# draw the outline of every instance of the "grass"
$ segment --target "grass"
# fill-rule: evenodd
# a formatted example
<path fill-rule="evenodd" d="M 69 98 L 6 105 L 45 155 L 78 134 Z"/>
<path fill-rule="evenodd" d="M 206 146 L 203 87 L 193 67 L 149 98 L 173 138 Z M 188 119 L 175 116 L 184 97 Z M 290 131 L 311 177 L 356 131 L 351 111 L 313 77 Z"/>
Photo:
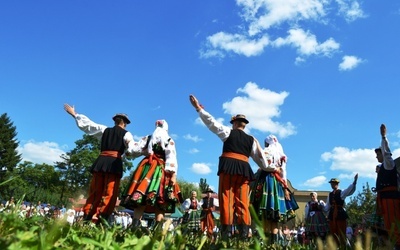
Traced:
<path fill-rule="evenodd" d="M 224 242 L 218 239 L 213 243 L 205 235 L 201 234 L 186 233 L 185 228 L 178 226 L 172 233 L 166 230 L 159 229 L 152 232 L 146 232 L 140 229 L 129 229 L 125 230 L 119 226 L 110 226 L 105 223 L 97 225 L 90 223 L 79 222 L 71 226 L 64 220 L 56 220 L 46 217 L 36 216 L 29 218 L 21 218 L 17 210 L 14 210 L 8 213 L 4 212 L 0 213 L 0 249 L 21 250 L 27 249 L 31 250 L 64 249 L 80 249 L 84 250 L 99 249 L 139 249 L 150 250 L 167 249 L 176 250 L 209 249 L 253 249 L 257 250 L 266 249 L 292 249 L 296 250 L 307 249 L 329 250 L 338 249 L 333 239 L 328 237 L 326 243 L 318 239 L 314 244 L 305 246 L 293 243 L 289 246 L 283 246 L 275 244 L 269 244 L 269 239 L 262 234 L 251 238 L 247 241 L 242 241 L 235 237 L 231 238 L 228 242 Z M 358 250 L 379 249 L 387 249 L 381 247 L 373 233 L 367 231 L 364 236 L 356 239 L 352 246 L 348 246 L 342 249 L 354 249 Z M 261 223 L 256 220 L 256 229 L 262 233 Z M 166 223 L 172 223 L 168 219 Z M 168 228 L 167 224 L 164 228 Z"/>

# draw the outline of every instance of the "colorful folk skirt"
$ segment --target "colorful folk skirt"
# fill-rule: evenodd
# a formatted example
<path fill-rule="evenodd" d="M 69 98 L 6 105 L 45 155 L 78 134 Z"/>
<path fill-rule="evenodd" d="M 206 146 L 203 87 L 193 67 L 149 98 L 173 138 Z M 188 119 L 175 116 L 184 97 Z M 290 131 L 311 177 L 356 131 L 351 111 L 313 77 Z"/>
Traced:
<path fill-rule="evenodd" d="M 183 217 L 183 221 L 182 221 L 186 226 L 189 231 L 191 231 L 196 232 L 200 230 L 200 211 L 196 210 L 189 210 L 187 213 L 186 211 Z"/>
<path fill-rule="evenodd" d="M 178 202 L 182 202 L 183 199 L 180 190 L 179 186 L 176 182 L 173 186 L 170 182 L 171 174 L 164 170 L 164 160 L 153 155 L 152 157 L 147 157 L 142 160 L 132 175 L 129 186 L 125 191 L 120 205 L 125 207 L 125 208 L 134 210 L 137 206 L 146 206 L 145 211 L 147 213 L 154 213 L 156 207 L 168 213 L 175 212 L 175 207 Z"/>
<path fill-rule="evenodd" d="M 305 229 L 306 235 L 308 235 L 321 236 L 326 235 L 329 230 L 329 225 L 325 216 L 323 212 L 321 211 L 310 211 L 307 218 L 305 222 Z"/>
<path fill-rule="evenodd" d="M 274 221 L 283 223 L 295 217 L 295 212 L 299 207 L 292 193 L 290 193 L 290 200 L 286 200 L 285 198 L 283 185 L 277 180 L 273 174 L 265 171 L 260 170 L 255 174 L 256 178 L 252 183 L 251 186 L 252 191 L 251 196 L 251 201 L 253 206 L 259 217 L 259 219 L 264 220 Z"/>

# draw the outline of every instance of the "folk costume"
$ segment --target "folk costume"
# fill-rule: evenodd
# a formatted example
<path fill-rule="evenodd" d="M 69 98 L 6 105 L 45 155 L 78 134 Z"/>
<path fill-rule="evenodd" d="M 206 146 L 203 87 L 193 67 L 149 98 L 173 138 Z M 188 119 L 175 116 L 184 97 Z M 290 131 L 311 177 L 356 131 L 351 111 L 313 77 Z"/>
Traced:
<path fill-rule="evenodd" d="M 324 240 L 326 236 L 329 231 L 329 226 L 326 217 L 324 213 L 325 202 L 321 200 L 318 201 L 316 192 L 311 192 L 311 200 L 306 203 L 305 210 L 305 231 L 307 239 L 313 239 L 319 237 Z"/>
<path fill-rule="evenodd" d="M 144 213 L 155 213 L 156 209 L 170 213 L 174 212 L 176 203 L 181 202 L 182 199 L 179 187 L 177 183 L 172 183 L 171 179 L 172 175 L 177 173 L 178 165 L 176 155 L 175 142 L 168 134 L 168 123 L 164 120 L 158 120 L 156 123 L 156 128 L 152 135 L 144 137 L 139 143 L 139 147 L 144 146 L 142 152 L 145 156 L 138 165 L 131 177 L 130 184 L 124 193 L 121 205 L 128 209 L 134 210 L 139 207 L 145 207 Z"/>
<path fill-rule="evenodd" d="M 217 204 L 216 200 L 210 195 L 214 193 L 209 187 L 203 194 L 206 194 L 206 196 L 202 198 L 201 203 L 201 208 L 202 208 L 200 217 L 201 215 L 200 223 L 202 232 L 207 232 L 208 237 L 212 238 L 213 236 L 213 232 L 215 224 L 214 219 L 213 211 L 214 211 Z"/>
<path fill-rule="evenodd" d="M 400 249 L 400 234 L 399 230 L 400 216 L 400 193 L 398 189 L 398 181 L 399 175 L 397 174 L 396 165 L 392 157 L 388 141 L 383 135 L 380 148 L 375 149 L 378 160 L 381 158 L 380 164 L 377 168 L 376 190 L 377 192 L 377 215 L 383 217 L 384 227 L 388 234 L 390 239 L 396 244 L 396 249 Z"/>
<path fill-rule="evenodd" d="M 278 225 L 275 224 L 279 222 L 284 223 L 295 217 L 295 212 L 299 207 L 293 195 L 292 196 L 287 185 L 287 177 L 286 166 L 287 158 L 283 151 L 283 148 L 274 135 L 270 135 L 265 140 L 265 145 L 267 145 L 264 150 L 265 156 L 269 164 L 269 169 L 259 169 L 256 174 L 256 178 L 252 185 L 252 192 L 251 197 L 252 203 L 259 217 L 264 223 L 264 230 L 269 231 Z M 290 199 L 285 198 L 285 192 L 289 192 Z M 269 229 L 265 227 L 273 227 Z"/>
<path fill-rule="evenodd" d="M 192 191 L 191 196 L 192 194 L 191 198 L 186 199 L 182 204 L 181 207 L 182 209 L 185 213 L 184 214 L 182 223 L 186 225 L 186 226 L 189 231 L 196 232 L 200 230 L 200 213 L 201 205 L 199 201 L 197 199 L 197 193 L 194 191 Z"/>
<path fill-rule="evenodd" d="M 231 233 L 232 227 L 235 223 L 241 238 L 246 239 L 248 234 L 251 223 L 251 216 L 249 210 L 249 199 L 250 189 L 249 184 L 254 178 L 254 174 L 249 163 L 249 156 L 262 168 L 266 168 L 267 164 L 261 148 L 257 140 L 252 136 L 247 134 L 241 129 L 235 129 L 223 125 L 219 122 L 210 114 L 202 108 L 196 109 L 201 119 L 210 131 L 217 135 L 223 143 L 223 147 L 222 154 L 219 159 L 218 171 L 219 183 L 218 197 L 220 204 L 220 211 L 221 233 L 223 239 L 226 240 Z M 244 115 L 237 115 L 232 117 L 231 124 L 237 121 L 241 121 L 247 124 L 248 122 Z"/>
<path fill-rule="evenodd" d="M 353 183 L 349 185 L 349 187 L 343 190 L 339 189 L 338 185 L 340 181 L 336 178 L 332 178 L 329 182 L 332 186 L 333 190 L 329 193 L 324 211 L 328 213 L 329 231 L 335 238 L 338 244 L 341 245 L 345 244 L 346 240 L 345 238 L 347 223 L 348 215 L 345 209 L 345 201 L 346 197 L 350 196 L 354 193 L 356 189 L 356 185 L 358 174 L 356 174 L 355 178 Z"/>
<path fill-rule="evenodd" d="M 93 136 L 101 141 L 100 147 L 101 151 L 99 155 L 91 167 L 92 179 L 90 184 L 88 197 L 83 207 L 83 211 L 85 216 L 85 220 L 93 219 L 93 222 L 97 222 L 100 216 L 106 219 L 111 215 L 114 210 L 117 199 L 121 179 L 123 172 L 123 167 L 122 156 L 129 145 L 134 142 L 132 134 L 118 125 L 111 127 L 95 123 L 86 116 L 81 114 L 75 114 L 75 120 L 78 127 L 87 134 Z M 113 118 L 114 122 L 118 119 L 123 119 L 127 125 L 130 121 L 126 114 L 116 114 Z"/>

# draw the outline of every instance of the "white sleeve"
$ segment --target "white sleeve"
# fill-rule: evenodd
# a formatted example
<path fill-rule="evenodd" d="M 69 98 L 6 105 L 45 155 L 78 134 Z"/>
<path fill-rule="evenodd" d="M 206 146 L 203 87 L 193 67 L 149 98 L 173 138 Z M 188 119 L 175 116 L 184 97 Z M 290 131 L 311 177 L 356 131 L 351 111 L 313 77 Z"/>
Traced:
<path fill-rule="evenodd" d="M 329 195 L 329 193 L 327 199 L 327 200 L 323 209 L 324 212 L 329 212 L 330 208 Z"/>
<path fill-rule="evenodd" d="M 189 209 L 190 205 L 190 199 L 186 199 L 186 201 L 185 199 L 181 206 L 181 208 L 185 211 Z"/>
<path fill-rule="evenodd" d="M 98 124 L 90 120 L 87 116 L 80 114 L 76 114 L 75 119 L 78 128 L 87 134 L 93 136 L 99 140 L 101 140 L 102 135 L 107 126 L 100 124 Z"/>
<path fill-rule="evenodd" d="M 146 144 L 148 139 L 148 136 L 144 136 L 146 137 L 143 137 L 138 141 L 137 142 L 132 139 L 128 144 L 128 146 L 126 152 L 127 156 L 131 159 L 134 159 L 142 155 L 146 154 L 146 150 L 144 150 Z"/>
<path fill-rule="evenodd" d="M 354 185 L 353 183 L 349 185 L 349 187 L 341 191 L 341 199 L 344 200 L 345 200 L 345 198 L 352 195 L 356 190 L 356 185 Z"/>
<path fill-rule="evenodd" d="M 165 149 L 165 155 L 166 159 L 165 164 L 165 170 L 177 173 L 178 168 L 177 157 L 176 149 L 174 140 L 171 138 L 168 145 Z"/>
<path fill-rule="evenodd" d="M 216 120 L 213 116 L 203 109 L 202 109 L 198 112 L 200 117 L 200 118 L 210 131 L 217 135 L 222 141 L 225 141 L 229 136 L 231 132 L 231 128 L 226 126 L 225 126 Z"/>
<path fill-rule="evenodd" d="M 273 172 L 277 169 L 274 163 L 271 160 L 271 164 L 268 163 L 268 159 L 267 157 L 268 153 L 264 152 L 264 151 L 261 147 L 257 139 L 255 137 L 254 140 L 252 147 L 252 150 L 250 155 L 251 157 L 262 170 L 269 172 Z"/>
<path fill-rule="evenodd" d="M 381 143 L 381 147 L 383 158 L 384 159 L 383 164 L 384 168 L 388 170 L 392 170 L 395 166 L 395 163 L 392 157 L 391 151 L 390 150 L 388 141 L 385 136 L 384 138 L 383 136 Z"/>
<path fill-rule="evenodd" d="M 214 198 L 214 205 L 215 207 L 219 207 L 219 199 L 218 198 Z"/>
<path fill-rule="evenodd" d="M 306 220 L 308 218 L 309 208 L 309 203 L 307 202 L 305 206 L 305 213 L 304 216 Z"/>

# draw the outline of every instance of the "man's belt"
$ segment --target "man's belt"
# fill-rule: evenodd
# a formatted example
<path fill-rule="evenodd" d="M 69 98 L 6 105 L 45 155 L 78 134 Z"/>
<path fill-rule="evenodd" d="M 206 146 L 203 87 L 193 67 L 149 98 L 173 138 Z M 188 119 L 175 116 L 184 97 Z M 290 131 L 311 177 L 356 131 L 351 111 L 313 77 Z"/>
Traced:
<path fill-rule="evenodd" d="M 101 151 L 100 155 L 103 156 L 105 156 L 117 158 L 121 158 L 121 154 L 117 151 Z"/>
<path fill-rule="evenodd" d="M 246 162 L 249 162 L 249 158 L 246 156 L 241 154 L 230 152 L 222 152 L 224 153 L 220 156 L 222 157 L 231 158 L 239 160 Z"/>

